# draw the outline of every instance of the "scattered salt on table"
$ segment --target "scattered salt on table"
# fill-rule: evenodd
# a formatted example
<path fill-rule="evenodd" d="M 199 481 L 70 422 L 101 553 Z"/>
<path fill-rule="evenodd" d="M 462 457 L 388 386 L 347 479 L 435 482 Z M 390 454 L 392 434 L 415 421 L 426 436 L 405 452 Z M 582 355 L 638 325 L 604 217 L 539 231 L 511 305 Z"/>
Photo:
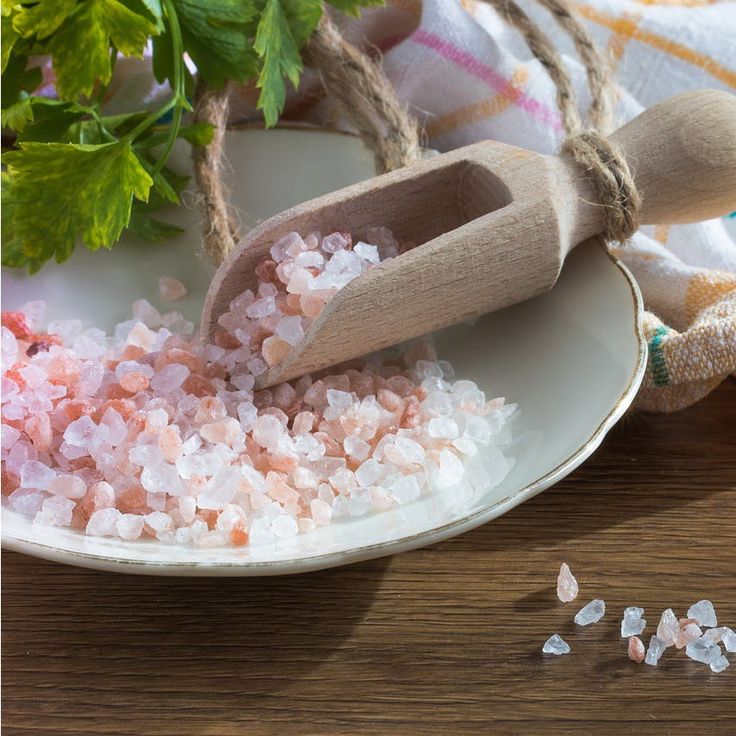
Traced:
<path fill-rule="evenodd" d="M 572 602 L 577 596 L 579 591 L 579 587 L 576 579 L 567 564 L 562 562 L 557 580 L 557 595 L 559 600 L 563 602 Z"/>
<path fill-rule="evenodd" d="M 645 630 L 647 620 L 643 619 L 644 609 L 639 607 L 632 606 L 625 609 L 621 625 L 621 634 L 622 638 L 627 638 L 640 635 Z"/>
<path fill-rule="evenodd" d="M 575 616 L 574 621 L 577 625 L 586 626 L 597 622 L 601 620 L 605 614 L 605 602 L 600 599 L 594 599 L 583 607 Z"/>
<path fill-rule="evenodd" d="M 557 634 L 552 634 L 548 639 L 543 646 L 542 653 L 557 655 L 557 656 L 566 654 L 571 651 L 571 647 Z"/>
<path fill-rule="evenodd" d="M 628 655 L 631 660 L 640 664 L 645 658 L 645 653 L 646 655 L 644 644 L 638 636 L 630 636 L 628 640 Z"/>
<path fill-rule="evenodd" d="M 701 600 L 691 606 L 688 610 L 687 617 L 693 619 L 702 627 L 717 627 L 717 619 L 714 607 L 711 601 L 707 600 Z"/>

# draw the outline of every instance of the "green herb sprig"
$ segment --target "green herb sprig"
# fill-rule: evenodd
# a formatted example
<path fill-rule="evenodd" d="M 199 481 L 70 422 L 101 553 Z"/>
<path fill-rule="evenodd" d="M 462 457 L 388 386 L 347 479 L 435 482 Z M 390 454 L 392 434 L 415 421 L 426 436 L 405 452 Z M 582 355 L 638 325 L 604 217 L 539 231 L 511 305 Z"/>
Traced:
<path fill-rule="evenodd" d="M 266 126 L 273 126 L 284 108 L 287 81 L 296 87 L 302 71 L 301 50 L 324 13 L 323 0 L 36 0 L 32 2 L 2 1 L 2 129 L 11 135 L 12 148 L 2 155 L 3 265 L 25 267 L 35 273 L 47 260 L 66 261 L 79 241 L 91 250 L 113 247 L 126 229 L 155 242 L 179 233 L 178 228 L 151 215 L 164 203 L 178 204 L 187 180 L 166 166 L 176 139 L 184 139 L 195 145 L 207 145 L 214 132 L 208 124 L 183 124 L 184 114 L 190 110 L 194 81 L 185 61 L 187 54 L 208 86 L 219 88 L 229 80 L 240 82 L 255 78 Z M 173 94 L 156 111 L 139 110 L 119 115 L 105 115 L 103 104 L 118 55 L 140 57 L 151 43 L 153 73 L 158 82 L 168 81 Z M 57 99 L 33 95 L 41 82 L 41 70 L 28 59 L 48 55 L 54 70 Z M 384 0 L 330 0 L 330 5 L 356 16 L 361 7 L 381 5 Z"/>

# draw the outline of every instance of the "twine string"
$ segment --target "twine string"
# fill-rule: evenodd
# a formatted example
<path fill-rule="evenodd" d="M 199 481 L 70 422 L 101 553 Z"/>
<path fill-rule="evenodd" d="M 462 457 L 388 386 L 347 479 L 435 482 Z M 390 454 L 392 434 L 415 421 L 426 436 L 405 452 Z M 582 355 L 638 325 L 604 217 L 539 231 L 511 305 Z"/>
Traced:
<path fill-rule="evenodd" d="M 561 146 L 561 153 L 572 157 L 592 178 L 601 205 L 605 210 L 604 235 L 608 241 L 625 242 L 638 229 L 641 198 L 625 159 L 605 134 L 612 121 L 613 84 L 608 65 L 585 28 L 563 0 L 537 0 L 570 37 L 585 68 L 591 99 L 586 126 L 581 119 L 572 83 L 556 47 L 515 0 L 485 0 L 521 34 L 535 57 L 544 66 L 556 88 L 556 96 L 566 137 Z M 421 154 L 418 126 L 383 73 L 379 64 L 344 38 L 329 17 L 324 15 L 305 48 L 304 57 L 307 64 L 317 71 L 327 94 L 373 152 L 379 172 L 391 171 L 416 161 Z M 214 123 L 216 130 L 213 140 L 207 147 L 193 147 L 194 174 L 202 195 L 204 218 L 203 238 L 205 252 L 218 265 L 237 242 L 238 224 L 228 203 L 229 194 L 223 181 L 224 157 L 223 142 L 229 108 L 230 85 L 215 91 L 198 83 L 195 95 L 195 120 Z"/>

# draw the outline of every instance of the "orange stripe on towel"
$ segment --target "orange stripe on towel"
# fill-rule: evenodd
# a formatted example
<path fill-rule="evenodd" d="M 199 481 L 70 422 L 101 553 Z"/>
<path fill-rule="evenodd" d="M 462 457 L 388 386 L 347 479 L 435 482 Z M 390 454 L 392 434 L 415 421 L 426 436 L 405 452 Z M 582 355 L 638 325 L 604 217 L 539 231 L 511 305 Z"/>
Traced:
<path fill-rule="evenodd" d="M 649 45 L 672 56 L 702 69 L 715 78 L 736 89 L 736 72 L 727 69 L 712 59 L 683 45 L 649 31 L 637 27 L 635 23 L 625 18 L 617 18 L 584 4 L 578 4 L 577 9 L 582 16 L 591 21 L 609 28 L 617 34 Z"/>
<path fill-rule="evenodd" d="M 514 95 L 499 93 L 491 97 L 462 107 L 428 122 L 425 129 L 427 134 L 430 138 L 439 136 L 461 127 L 498 115 L 512 105 L 515 99 Z M 514 91 L 521 92 L 530 75 L 525 67 L 519 66 L 511 77 L 510 85 Z"/>

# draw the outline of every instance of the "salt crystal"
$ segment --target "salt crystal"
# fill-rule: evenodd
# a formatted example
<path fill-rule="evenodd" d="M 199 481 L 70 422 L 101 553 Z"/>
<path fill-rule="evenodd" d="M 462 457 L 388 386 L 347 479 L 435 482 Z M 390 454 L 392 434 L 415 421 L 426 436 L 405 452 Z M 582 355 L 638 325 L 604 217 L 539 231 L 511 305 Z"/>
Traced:
<path fill-rule="evenodd" d="M 62 496 L 52 496 L 43 501 L 41 508 L 37 513 L 33 523 L 44 524 L 52 526 L 66 527 L 71 524 L 72 514 L 75 507 L 75 502 Z"/>
<path fill-rule="evenodd" d="M 560 569 L 557 580 L 557 595 L 559 600 L 563 602 L 570 602 L 576 599 L 578 594 L 579 588 L 578 584 L 569 567 L 566 563 L 562 563 Z"/>
<path fill-rule="evenodd" d="M 85 415 L 70 423 L 64 432 L 63 437 L 65 442 L 70 445 L 82 448 L 87 448 L 92 442 L 97 426 L 89 416 Z"/>
<path fill-rule="evenodd" d="M 145 523 L 158 534 L 162 532 L 168 531 L 172 528 L 173 524 L 171 517 L 166 513 L 159 511 L 155 511 L 145 515 L 144 518 Z"/>
<path fill-rule="evenodd" d="M 644 645 L 640 638 L 637 636 L 630 636 L 628 642 L 628 655 L 631 660 L 638 663 L 644 661 L 646 655 Z"/>
<path fill-rule="evenodd" d="M 363 461 L 369 456 L 371 449 L 371 445 L 356 436 L 350 435 L 344 439 L 344 449 L 349 456 L 358 461 Z"/>
<path fill-rule="evenodd" d="M 437 475 L 437 482 L 441 488 L 446 488 L 455 485 L 461 481 L 465 472 L 465 468 L 461 460 L 454 453 L 446 449 L 440 452 L 439 457 L 439 471 Z"/>
<path fill-rule="evenodd" d="M 359 466 L 355 472 L 355 476 L 361 487 L 368 487 L 374 485 L 385 475 L 385 469 L 379 462 L 371 458 L 366 460 Z"/>
<path fill-rule="evenodd" d="M 658 662 L 667 647 L 656 635 L 652 635 L 645 657 L 645 663 L 652 666 L 657 666 Z"/>
<path fill-rule="evenodd" d="M 647 620 L 643 619 L 644 609 L 639 607 L 632 606 L 625 609 L 621 625 L 621 637 L 626 638 L 641 634 L 645 630 Z"/>
<path fill-rule="evenodd" d="M 456 421 L 448 417 L 435 417 L 430 420 L 427 426 L 427 431 L 430 437 L 437 438 L 454 439 L 458 437 L 459 433 L 459 429 Z"/>
<path fill-rule="evenodd" d="M 702 634 L 715 642 L 722 642 L 727 652 L 731 653 L 736 652 L 736 633 L 729 627 L 722 626 L 722 627 L 710 629 L 706 631 Z"/>
<path fill-rule="evenodd" d="M 319 497 L 310 501 L 310 511 L 313 519 L 318 526 L 322 526 L 327 524 L 330 522 L 332 515 L 332 507 Z"/>
<path fill-rule="evenodd" d="M 43 490 L 48 489 L 49 485 L 56 477 L 56 472 L 42 463 L 34 460 L 30 460 L 22 465 L 20 473 L 20 481 L 23 488 Z"/>
<path fill-rule="evenodd" d="M 43 492 L 24 488 L 18 488 L 8 496 L 8 500 L 12 508 L 19 513 L 29 516 L 34 516 L 40 509 L 45 497 Z"/>
<path fill-rule="evenodd" d="M 133 307 L 133 314 L 136 319 L 142 322 L 149 328 L 155 328 L 161 326 L 161 315 L 159 311 L 145 299 L 139 299 L 134 302 Z"/>
<path fill-rule="evenodd" d="M 188 377 L 190 373 L 190 369 L 186 366 L 179 363 L 170 363 L 162 368 L 153 377 L 150 382 L 151 388 L 158 393 L 163 394 L 168 394 L 178 389 Z"/>
<path fill-rule="evenodd" d="M 697 639 L 690 641 L 686 646 L 685 650 L 688 657 L 696 661 L 701 662 L 709 665 L 721 656 L 720 646 L 707 637 L 704 636 Z"/>
<path fill-rule="evenodd" d="M 117 509 L 113 508 L 105 508 L 93 512 L 90 517 L 86 527 L 86 533 L 95 536 L 114 536 L 117 532 L 116 525 L 121 515 Z"/>
<path fill-rule="evenodd" d="M 542 649 L 543 653 L 556 655 L 558 656 L 566 654 L 571 651 L 571 647 L 557 634 L 552 634 L 544 644 Z"/>
<path fill-rule="evenodd" d="M 717 619 L 714 607 L 711 601 L 707 600 L 701 600 L 694 604 L 688 609 L 687 616 L 697 621 L 700 626 L 713 627 L 717 626 Z"/>
<path fill-rule="evenodd" d="M 179 280 L 173 277 L 165 276 L 159 277 L 159 289 L 161 298 L 167 302 L 174 302 L 186 296 L 188 292 L 185 285 Z"/>
<path fill-rule="evenodd" d="M 725 670 L 730 664 L 729 660 L 723 655 L 722 655 L 710 662 L 710 669 L 715 673 L 719 673 Z"/>
<path fill-rule="evenodd" d="M 154 465 L 148 465 L 144 466 L 141 476 L 141 485 L 147 490 L 151 492 L 164 492 L 173 495 L 177 495 L 181 494 L 183 490 L 176 466 L 166 463 L 161 463 Z"/>
<path fill-rule="evenodd" d="M 271 530 L 276 537 L 280 539 L 286 539 L 297 535 L 299 530 L 297 523 L 294 518 L 286 515 L 276 517 L 271 524 Z"/>
<path fill-rule="evenodd" d="M 370 264 L 379 264 L 380 258 L 377 246 L 371 245 L 360 241 L 354 246 L 353 251 Z"/>
<path fill-rule="evenodd" d="M 680 632 L 679 622 L 672 609 L 663 610 L 657 629 L 657 637 L 667 647 L 674 645 Z"/>
<path fill-rule="evenodd" d="M 303 337 L 304 333 L 301 316 L 288 316 L 282 318 L 276 327 L 276 335 L 284 341 L 293 346 Z"/>
<path fill-rule="evenodd" d="M 73 499 L 83 498 L 87 492 L 87 487 L 83 479 L 77 476 L 69 474 L 61 474 L 54 478 L 50 483 L 48 487 L 48 492 L 55 495 Z"/>
<path fill-rule="evenodd" d="M 597 622 L 602 619 L 605 614 L 605 602 L 600 599 L 594 599 L 583 607 L 575 616 L 574 621 L 577 625 L 586 626 Z"/>
<path fill-rule="evenodd" d="M 133 541 L 139 538 L 143 530 L 144 524 L 144 520 L 143 516 L 131 514 L 122 514 L 117 518 L 116 525 L 116 532 L 121 538 L 127 541 Z"/>
<path fill-rule="evenodd" d="M 332 254 L 347 247 L 349 241 L 340 233 L 334 233 L 324 237 L 322 240 L 321 247 L 324 252 Z"/>
<path fill-rule="evenodd" d="M 421 489 L 415 476 L 410 475 L 408 476 L 403 476 L 391 484 L 390 489 L 391 494 L 398 504 L 402 505 L 418 499 L 421 493 Z"/>
<path fill-rule="evenodd" d="M 246 308 L 245 312 L 248 317 L 252 319 L 260 319 L 268 316 L 274 313 L 276 310 L 275 300 L 273 296 L 267 296 L 254 301 L 251 305 Z"/>
<path fill-rule="evenodd" d="M 682 649 L 691 641 L 701 637 L 703 633 L 700 627 L 691 619 L 681 619 L 679 623 L 680 630 L 675 640 L 675 645 L 677 649 Z"/>

